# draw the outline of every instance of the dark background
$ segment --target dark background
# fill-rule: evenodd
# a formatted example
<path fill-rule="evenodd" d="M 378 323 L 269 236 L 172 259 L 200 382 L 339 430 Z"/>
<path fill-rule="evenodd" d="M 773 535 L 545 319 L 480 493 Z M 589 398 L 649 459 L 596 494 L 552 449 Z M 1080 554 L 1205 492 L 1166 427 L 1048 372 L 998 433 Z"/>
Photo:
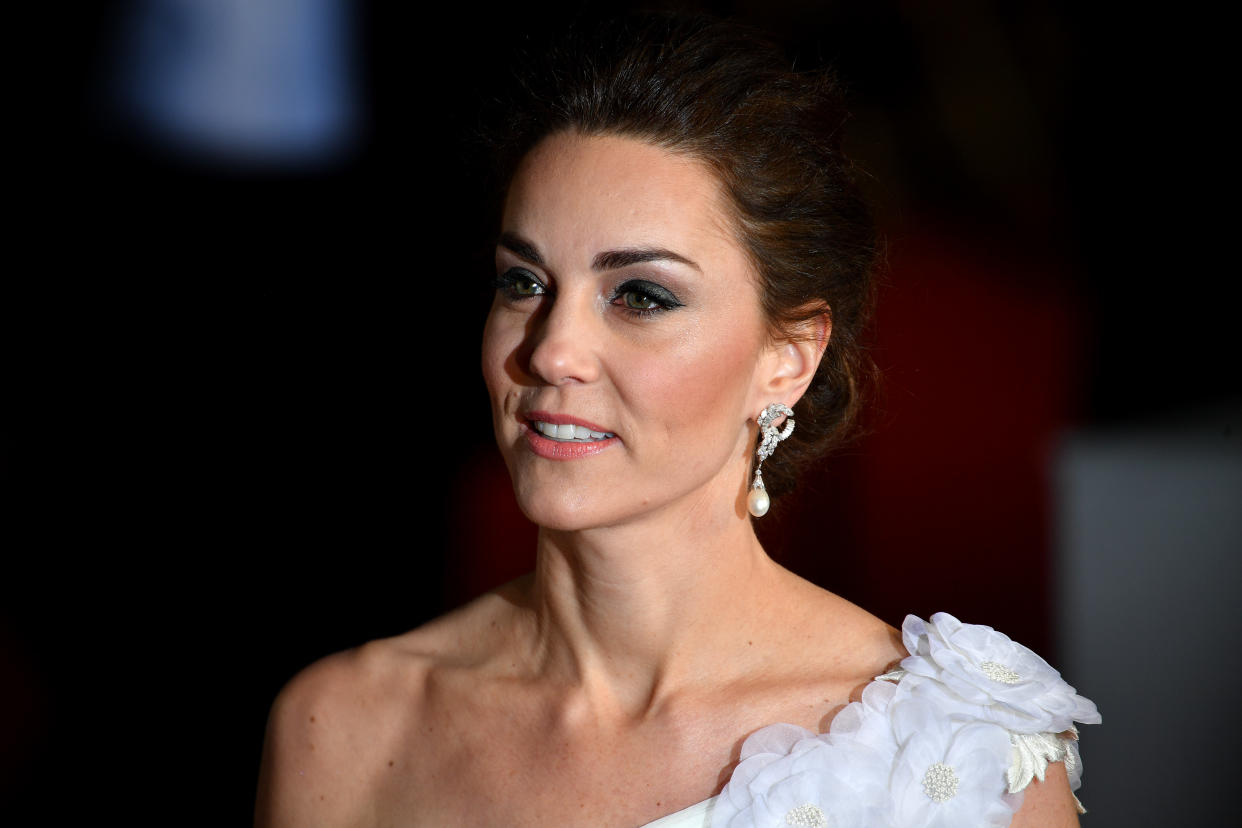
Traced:
<path fill-rule="evenodd" d="M 515 512 L 491 441 L 490 416 L 476 363 L 489 275 L 491 220 L 474 132 L 479 102 L 511 68 L 507 48 L 517 33 L 543 30 L 585 4 L 549 3 L 522 11 L 358 3 L 361 138 L 349 154 L 318 168 L 242 169 L 177 155 L 127 128 L 108 95 L 121 2 L 90 4 L 46 25 L 31 45 L 11 160 L 17 210 L 5 321 L 4 570 L 0 633 L 3 775 L 8 791 L 51 823 L 71 811 L 224 825 L 248 821 L 267 705 L 291 674 L 326 653 L 409 629 L 526 567 L 533 533 Z M 832 63 L 852 93 L 851 148 L 867 170 L 889 247 L 872 351 L 884 376 L 862 440 L 809 475 L 795 498 L 760 524 L 766 544 L 785 564 L 899 625 L 904 614 L 944 611 L 1001 629 L 1055 659 L 1056 567 L 1049 469 L 1063 433 L 1154 422 L 1239 399 L 1230 293 L 1237 269 L 1223 254 L 1232 167 L 1220 151 L 1210 19 L 1151 19 L 1068 3 L 813 3 L 775 1 L 673 5 L 735 15 L 772 32 L 806 68 Z"/>

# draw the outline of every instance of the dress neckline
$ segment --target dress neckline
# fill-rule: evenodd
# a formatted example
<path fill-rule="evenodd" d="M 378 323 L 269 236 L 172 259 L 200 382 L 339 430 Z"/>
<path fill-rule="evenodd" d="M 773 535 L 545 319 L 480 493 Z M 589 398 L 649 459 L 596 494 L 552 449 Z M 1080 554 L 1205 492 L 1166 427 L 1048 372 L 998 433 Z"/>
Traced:
<path fill-rule="evenodd" d="M 642 825 L 637 828 L 679 828 L 692 825 L 707 825 L 706 819 L 711 813 L 720 795 L 718 794 Z M 872 678 L 867 686 L 885 682 L 898 683 L 905 674 L 904 670 L 898 668 Z M 778 727 L 786 723 L 773 723 L 759 728 L 756 732 L 772 727 Z M 686 822 L 693 819 L 703 820 L 696 822 Z M 824 735 L 829 731 L 825 731 L 817 735 Z M 790 727 L 798 727 L 794 725 L 786 725 Z"/>
<path fill-rule="evenodd" d="M 1044 659 L 990 627 L 964 624 L 946 613 L 937 613 L 927 622 L 911 614 L 901 628 L 908 656 L 899 668 L 872 678 L 858 700 L 838 711 L 823 734 L 792 724 L 765 725 L 746 737 L 728 783 L 718 795 L 647 823 L 640 828 L 705 828 L 715 821 L 735 825 L 768 825 L 782 816 L 791 824 L 822 824 L 828 815 L 845 824 L 925 824 L 931 808 L 938 824 L 1009 824 L 1030 781 L 1042 779 L 1049 762 L 1064 762 L 1071 792 L 1079 787 L 1082 773 L 1075 723 L 1094 724 L 1102 720 L 1093 702 L 1079 695 Z"/>
<path fill-rule="evenodd" d="M 653 821 L 643 824 L 638 828 L 680 828 L 684 826 L 707 824 L 705 820 L 711 813 L 714 806 L 720 795 L 718 794 L 680 810 L 658 818 Z M 894 682 L 899 681 L 904 671 L 895 670 L 873 678 L 868 686 L 885 680 Z M 763 730 L 769 727 L 780 726 L 785 723 L 772 723 L 755 731 Z M 686 822 L 693 819 L 703 820 L 699 822 Z"/>
<path fill-rule="evenodd" d="M 652 822 L 646 823 L 638 828 L 678 828 L 693 825 L 700 826 L 706 824 L 706 819 L 710 814 L 720 795 L 716 795 L 675 812 L 658 818 Z"/>

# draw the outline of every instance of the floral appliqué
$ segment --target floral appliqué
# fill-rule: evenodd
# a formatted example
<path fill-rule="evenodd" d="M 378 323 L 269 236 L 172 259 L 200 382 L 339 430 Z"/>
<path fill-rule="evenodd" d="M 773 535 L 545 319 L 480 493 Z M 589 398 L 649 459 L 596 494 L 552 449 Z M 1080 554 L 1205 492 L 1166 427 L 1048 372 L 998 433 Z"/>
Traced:
<path fill-rule="evenodd" d="M 785 826 L 907 828 L 1008 827 L 1032 778 L 1042 780 L 1048 762 L 1064 761 L 1073 791 L 1082 783 L 1074 723 L 1094 724 L 1102 721 L 1094 704 L 1076 693 L 1045 660 L 989 627 L 965 624 L 941 612 L 927 621 L 908 615 L 903 625 L 903 641 L 910 654 L 898 670 L 876 679 L 865 688 L 860 701 L 849 704 L 835 716 L 827 733 L 820 734 L 789 724 L 772 725 L 755 732 L 743 743 L 740 761 L 713 810 L 713 828 L 779 828 Z"/>

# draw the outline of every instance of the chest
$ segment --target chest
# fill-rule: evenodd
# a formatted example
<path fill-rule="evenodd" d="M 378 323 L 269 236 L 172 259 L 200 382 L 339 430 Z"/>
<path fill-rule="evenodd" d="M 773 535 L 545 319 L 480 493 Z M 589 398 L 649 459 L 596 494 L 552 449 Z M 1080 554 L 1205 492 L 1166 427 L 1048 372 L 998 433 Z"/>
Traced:
<path fill-rule="evenodd" d="M 438 738 L 427 740 L 401 758 L 407 772 L 393 775 L 376 799 L 394 824 L 553 826 L 564 825 L 639 826 L 714 795 L 730 775 L 740 742 L 735 734 L 717 732 L 704 722 L 661 723 L 622 732 L 607 728 L 578 727 L 572 730 L 550 723 L 512 718 L 506 724 L 484 716 L 470 724 L 442 725 Z"/>
<path fill-rule="evenodd" d="M 390 775 L 377 800 L 388 817 L 379 821 L 392 824 L 553 826 L 564 825 L 639 826 L 715 795 L 730 777 L 746 735 L 773 721 L 790 721 L 816 730 L 846 701 L 847 689 L 820 686 L 789 694 L 751 693 L 744 701 L 699 699 L 673 704 L 639 724 L 617 725 L 588 716 L 573 717 L 538 693 L 510 687 L 507 692 L 450 695 L 422 713 L 418 731 L 403 738 L 400 764 L 404 772 Z"/>

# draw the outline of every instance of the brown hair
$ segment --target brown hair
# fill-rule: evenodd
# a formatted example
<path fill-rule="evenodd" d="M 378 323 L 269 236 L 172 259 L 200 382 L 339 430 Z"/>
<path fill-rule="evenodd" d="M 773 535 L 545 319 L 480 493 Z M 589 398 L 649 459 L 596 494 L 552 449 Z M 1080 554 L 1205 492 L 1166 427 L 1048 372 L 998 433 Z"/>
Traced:
<path fill-rule="evenodd" d="M 831 338 L 813 382 L 794 410 L 797 428 L 764 465 L 764 481 L 773 497 L 791 489 L 797 470 L 844 439 L 858 413 L 862 383 L 871 366 L 858 341 L 872 304 L 876 239 L 869 212 L 856 186 L 854 167 L 841 151 L 842 128 L 847 118 L 842 93 L 829 72 L 803 73 L 793 70 L 783 51 L 749 28 L 711 18 L 660 14 L 573 28 L 545 48 L 532 48 L 521 60 L 516 97 L 502 103 L 502 120 L 489 129 L 500 164 L 501 181 L 507 182 L 523 156 L 548 134 L 567 130 L 634 137 L 703 162 L 718 176 L 732 205 L 740 240 L 750 254 L 760 279 L 762 302 L 774 335 L 786 335 L 827 308 L 832 324 Z"/>

